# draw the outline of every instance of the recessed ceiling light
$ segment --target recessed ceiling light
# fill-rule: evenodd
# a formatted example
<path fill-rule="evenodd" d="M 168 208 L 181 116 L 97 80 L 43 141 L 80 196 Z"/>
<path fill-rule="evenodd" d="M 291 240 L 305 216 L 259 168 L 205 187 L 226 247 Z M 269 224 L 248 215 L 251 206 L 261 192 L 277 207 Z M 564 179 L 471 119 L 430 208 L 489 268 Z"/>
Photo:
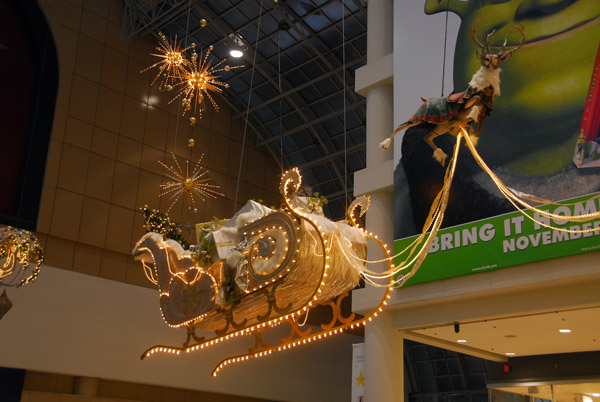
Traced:
<path fill-rule="evenodd" d="M 235 58 L 241 58 L 243 56 L 243 52 L 241 50 L 235 49 L 231 49 L 230 51 L 230 55 Z"/>
<path fill-rule="evenodd" d="M 571 333 L 571 330 L 569 329 L 559 329 L 559 332 L 562 333 Z"/>
<path fill-rule="evenodd" d="M 508 356 L 515 356 L 516 354 L 512 352 L 511 352 L 504 353 Z"/>
<path fill-rule="evenodd" d="M 592 396 L 596 397 L 600 397 L 600 393 L 592 393 Z"/>
<path fill-rule="evenodd" d="M 467 343 L 467 340 L 463 339 L 460 339 L 456 341 L 459 343 Z"/>

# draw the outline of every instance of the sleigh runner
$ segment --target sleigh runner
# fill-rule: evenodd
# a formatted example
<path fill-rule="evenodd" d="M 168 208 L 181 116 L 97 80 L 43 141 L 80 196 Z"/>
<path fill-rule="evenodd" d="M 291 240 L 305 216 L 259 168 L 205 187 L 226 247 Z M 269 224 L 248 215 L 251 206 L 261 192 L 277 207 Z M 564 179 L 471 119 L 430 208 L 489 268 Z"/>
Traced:
<path fill-rule="evenodd" d="M 260 337 L 265 328 L 288 322 L 292 328 L 288 340 L 282 339 L 282 345 L 293 344 L 295 334 L 304 341 L 311 336 L 312 327 L 302 331 L 296 321 L 311 308 L 324 304 L 330 304 L 333 314 L 331 322 L 321 324 L 323 334 L 356 325 L 370 317 L 342 317 L 339 306 L 344 295 L 359 284 L 361 270 L 365 267 L 368 234 L 356 226 L 353 214 L 360 205 L 362 214 L 368 207 L 367 197 L 356 200 L 349 208 L 350 224 L 330 221 L 319 213 L 318 208 L 308 200 L 296 195 L 301 179 L 296 169 L 284 174 L 280 188 L 285 206 L 277 211 L 251 202 L 225 224 L 216 224 L 217 230 L 207 230 L 202 239 L 205 246 L 202 253 L 193 247 L 186 251 L 180 243 L 155 232 L 145 233 L 132 252 L 150 271 L 149 276 L 158 286 L 161 312 L 168 325 L 175 327 L 188 327 L 188 336 L 182 347 L 152 347 L 142 357 L 158 351 L 176 353 L 190 350 L 238 335 L 253 333 L 258 346 L 266 347 Z M 196 329 L 214 331 L 215 337 L 208 340 L 196 336 Z"/>

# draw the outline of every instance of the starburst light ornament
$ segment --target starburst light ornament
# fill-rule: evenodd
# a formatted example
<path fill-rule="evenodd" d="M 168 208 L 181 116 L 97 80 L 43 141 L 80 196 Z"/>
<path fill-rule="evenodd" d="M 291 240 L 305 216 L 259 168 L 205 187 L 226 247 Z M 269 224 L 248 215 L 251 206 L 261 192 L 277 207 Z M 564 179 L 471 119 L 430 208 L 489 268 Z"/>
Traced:
<path fill-rule="evenodd" d="M 224 88 L 229 88 L 228 84 L 219 80 L 216 74 L 221 71 L 229 71 L 236 68 L 240 68 L 244 66 L 231 67 L 227 65 L 223 65 L 227 59 L 222 60 L 211 66 L 213 59 L 209 58 L 213 48 L 212 44 L 206 50 L 203 57 L 198 57 L 197 53 L 193 51 L 190 62 L 183 68 L 184 72 L 180 76 L 180 81 L 173 86 L 179 87 L 177 95 L 169 102 L 169 104 L 181 97 L 182 116 L 193 109 L 193 114 L 198 113 L 200 117 L 207 108 L 206 99 L 208 99 L 216 111 L 220 110 L 210 92 L 216 92 L 221 93 Z"/>
<path fill-rule="evenodd" d="M 159 85 L 159 90 L 172 90 L 174 84 L 181 79 L 182 74 L 185 72 L 185 68 L 191 65 L 190 60 L 184 56 L 184 51 L 195 48 L 196 44 L 194 43 L 186 47 L 182 48 L 181 39 L 179 42 L 176 35 L 172 44 L 168 41 L 166 36 L 161 32 L 159 32 L 160 42 L 156 48 L 161 54 L 150 54 L 162 59 L 141 71 L 142 73 L 153 68 L 158 68 L 158 73 L 151 83 L 153 86 L 160 78 Z"/>
<path fill-rule="evenodd" d="M 159 197 L 169 195 L 173 201 L 167 210 L 168 213 L 181 197 L 187 198 L 188 202 L 188 207 L 190 210 L 195 203 L 197 197 L 205 201 L 207 197 L 215 198 L 225 195 L 219 191 L 220 186 L 206 183 L 213 179 L 205 176 L 210 172 L 200 164 L 204 155 L 202 154 L 190 174 L 190 160 L 185 160 L 185 171 L 181 166 L 173 153 L 171 153 L 176 168 L 167 165 L 160 161 L 158 163 L 168 170 L 165 176 L 169 179 L 164 183 L 160 185 L 162 192 Z"/>

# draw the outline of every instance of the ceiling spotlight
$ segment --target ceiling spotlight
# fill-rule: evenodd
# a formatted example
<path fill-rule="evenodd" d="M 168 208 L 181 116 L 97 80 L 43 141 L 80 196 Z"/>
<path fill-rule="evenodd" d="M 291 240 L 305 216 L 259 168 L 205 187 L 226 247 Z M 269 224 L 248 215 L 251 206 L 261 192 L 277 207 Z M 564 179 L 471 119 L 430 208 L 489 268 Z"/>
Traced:
<path fill-rule="evenodd" d="M 600 397 L 600 393 L 592 393 L 592 396 L 596 397 Z"/>
<path fill-rule="evenodd" d="M 229 52 L 231 57 L 237 58 L 241 58 L 244 54 L 244 51 L 247 47 L 241 35 L 237 34 L 231 34 L 230 33 L 229 38 L 232 42 L 232 44 Z"/>
<path fill-rule="evenodd" d="M 517 355 L 513 352 L 509 352 L 505 353 L 507 356 L 513 356 Z"/>
<path fill-rule="evenodd" d="M 232 48 L 230 51 L 230 56 L 234 57 L 235 58 L 241 58 L 243 56 L 243 52 L 242 51 L 238 49 Z"/>
<path fill-rule="evenodd" d="M 569 329 L 559 329 L 559 332 L 562 333 L 571 333 L 571 330 Z"/>
<path fill-rule="evenodd" d="M 459 343 L 467 343 L 467 340 L 463 339 L 460 339 L 456 341 Z"/>

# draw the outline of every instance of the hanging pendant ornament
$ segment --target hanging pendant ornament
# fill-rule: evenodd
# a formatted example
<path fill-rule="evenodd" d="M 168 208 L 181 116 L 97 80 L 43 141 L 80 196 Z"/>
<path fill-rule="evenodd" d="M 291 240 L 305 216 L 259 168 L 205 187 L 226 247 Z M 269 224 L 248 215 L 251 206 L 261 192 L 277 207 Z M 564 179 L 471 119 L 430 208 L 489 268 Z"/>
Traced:
<path fill-rule="evenodd" d="M 43 249 L 40 245 L 36 236 L 28 231 L 8 226 L 0 229 L 0 285 L 20 287 L 36 279 L 38 275 L 44 260 L 44 254 Z"/>
<path fill-rule="evenodd" d="M 195 43 L 182 48 L 181 39 L 179 42 L 176 35 L 172 45 L 162 32 L 158 32 L 160 39 L 159 44 L 156 48 L 161 54 L 150 54 L 162 59 L 141 71 L 141 73 L 154 68 L 158 68 L 157 74 L 151 83 L 152 86 L 159 80 L 159 90 L 170 91 L 173 89 L 173 84 L 179 80 L 184 72 L 186 67 L 190 66 L 190 62 L 183 53 L 190 49 L 194 49 L 196 45 Z"/>
<path fill-rule="evenodd" d="M 193 51 L 189 64 L 185 65 L 177 83 L 174 86 L 178 87 L 178 92 L 169 104 L 181 97 L 182 117 L 190 111 L 202 118 L 202 112 L 207 109 L 206 98 L 210 103 L 217 112 L 219 108 L 211 93 L 221 93 L 223 89 L 230 86 L 226 83 L 219 80 L 217 73 L 223 71 L 230 72 L 232 69 L 244 67 L 240 66 L 231 67 L 224 64 L 226 60 L 222 60 L 211 66 L 212 60 L 210 56 L 213 49 L 212 44 L 206 50 L 202 57 Z"/>
<path fill-rule="evenodd" d="M 190 174 L 190 160 L 185 160 L 185 170 L 182 169 L 174 154 L 171 152 L 176 168 L 169 166 L 160 161 L 157 162 L 169 172 L 166 175 L 168 180 L 164 183 L 160 185 L 162 192 L 159 197 L 170 195 L 172 202 L 167 210 L 168 213 L 181 197 L 187 195 L 188 207 L 190 210 L 195 204 L 196 198 L 200 198 L 205 202 L 207 197 L 215 198 L 225 195 L 219 191 L 221 186 L 206 183 L 213 179 L 205 176 L 210 172 L 200 164 L 204 155 L 200 157 Z M 195 144 L 194 139 L 188 139 L 188 145 L 191 149 Z"/>

